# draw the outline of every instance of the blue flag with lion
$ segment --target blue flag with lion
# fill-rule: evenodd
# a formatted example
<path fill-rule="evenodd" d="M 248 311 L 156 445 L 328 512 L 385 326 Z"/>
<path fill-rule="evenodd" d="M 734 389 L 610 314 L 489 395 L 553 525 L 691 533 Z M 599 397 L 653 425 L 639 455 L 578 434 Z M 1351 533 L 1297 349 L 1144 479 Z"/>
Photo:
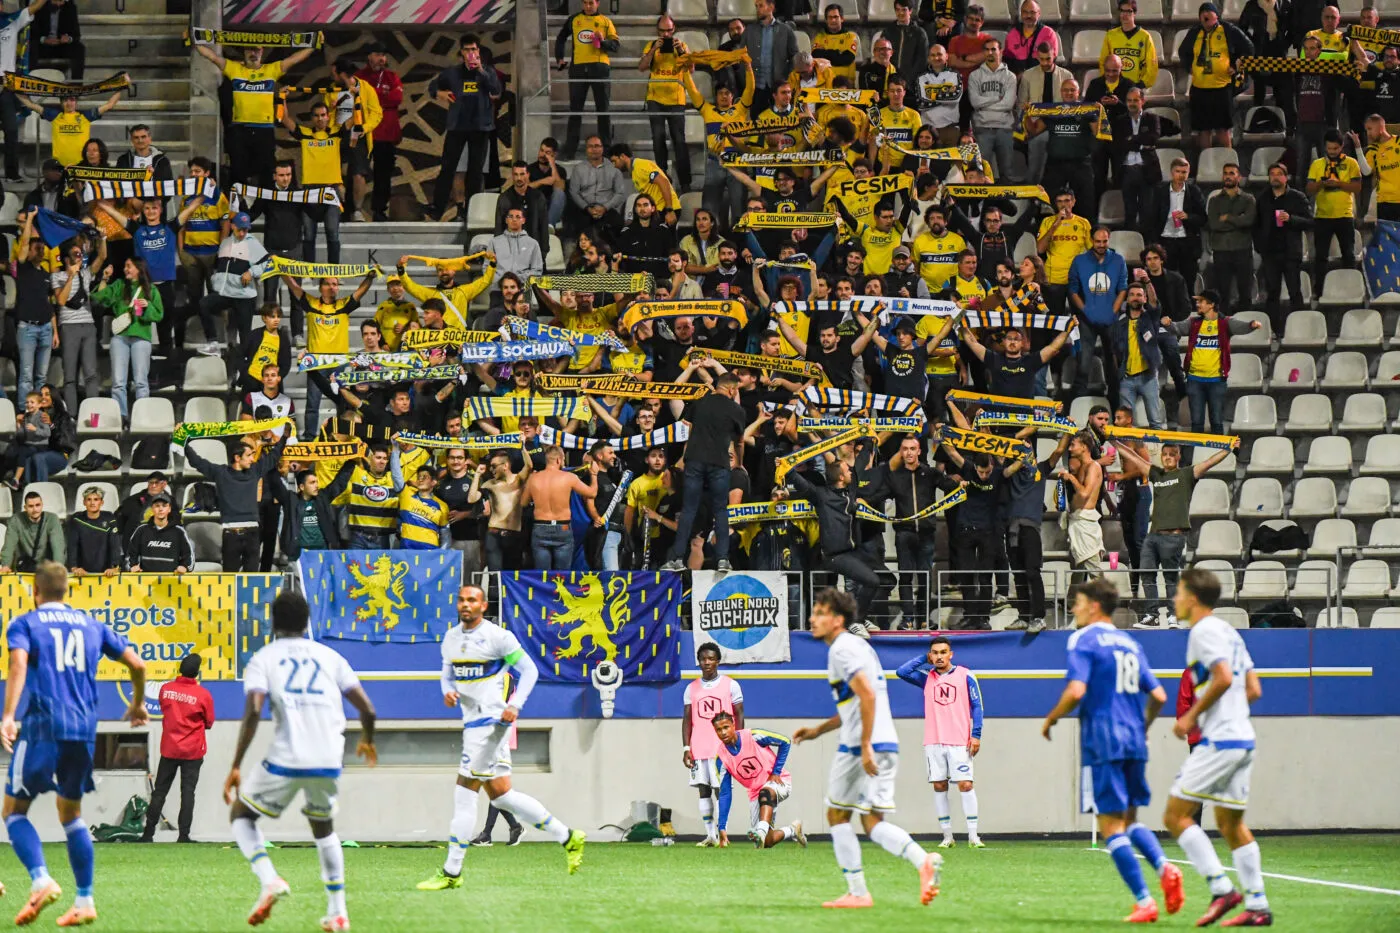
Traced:
<path fill-rule="evenodd" d="M 425 551 L 421 550 L 303 550 L 300 560 L 303 588 L 311 611 L 311 628 L 316 638 L 405 643 L 441 641 L 448 629 L 457 622 L 456 599 L 462 573 L 462 552 L 454 550 Z"/>
<path fill-rule="evenodd" d="M 680 612 L 684 587 L 681 575 L 673 572 L 599 572 L 567 573 L 519 572 L 501 574 L 501 624 L 509 628 L 538 665 L 541 682 L 589 682 L 593 667 L 607 659 L 622 668 L 624 683 L 667 683 L 679 680 Z"/>

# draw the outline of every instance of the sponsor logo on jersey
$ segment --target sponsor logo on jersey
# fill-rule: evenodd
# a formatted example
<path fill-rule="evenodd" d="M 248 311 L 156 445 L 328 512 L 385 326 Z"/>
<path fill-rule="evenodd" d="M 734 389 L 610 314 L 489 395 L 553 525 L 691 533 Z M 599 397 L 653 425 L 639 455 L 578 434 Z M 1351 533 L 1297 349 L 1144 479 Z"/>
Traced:
<path fill-rule="evenodd" d="M 374 485 L 364 487 L 363 494 L 365 498 L 375 502 L 380 502 L 387 501 L 389 497 L 389 490 L 385 487 Z"/>

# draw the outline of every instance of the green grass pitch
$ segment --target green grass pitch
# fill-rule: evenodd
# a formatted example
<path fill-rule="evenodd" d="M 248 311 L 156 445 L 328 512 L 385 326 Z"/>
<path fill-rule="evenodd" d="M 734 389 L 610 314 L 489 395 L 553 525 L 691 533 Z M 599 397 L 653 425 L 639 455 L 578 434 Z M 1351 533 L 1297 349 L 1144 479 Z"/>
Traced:
<path fill-rule="evenodd" d="M 864 848 L 866 874 L 877 906 L 865 911 L 824 911 L 819 903 L 844 890 L 829 844 L 814 842 L 806 852 L 789 843 L 765 852 L 744 843 L 722 850 L 628 844 L 590 845 L 581 873 L 569 878 L 560 847 L 544 842 L 470 850 L 462 889 L 429 893 L 412 889 L 440 865 L 444 849 L 367 847 L 346 850 L 349 912 L 353 928 L 362 931 L 588 931 L 843 930 L 1071 931 L 1120 929 L 1132 902 L 1107 857 L 1079 842 L 991 842 L 984 851 L 958 847 L 946 853 L 943 893 L 927 908 L 918 905 L 916 872 L 869 843 Z M 257 883 L 235 847 L 215 845 L 106 845 L 98 847 L 98 930 L 185 933 L 247 929 L 244 921 L 257 893 Z M 1266 872 L 1392 889 L 1400 888 L 1400 835 L 1260 836 Z M 1266 883 L 1278 926 L 1317 933 L 1400 931 L 1400 897 L 1271 878 Z M 316 931 L 325 906 L 315 849 L 300 846 L 272 850 L 272 858 L 294 891 L 262 929 L 270 931 Z M 34 928 L 48 928 L 71 902 L 72 879 L 62 845 L 45 846 L 50 869 L 65 891 L 63 901 L 46 911 Z M 1188 902 L 1180 915 L 1163 918 L 1156 926 L 1186 931 L 1208 902 L 1204 883 L 1185 865 Z M 0 906 L 17 912 L 28 884 L 17 861 L 6 852 L 0 870 L 9 891 Z M 1183 858 L 1175 844 L 1166 844 L 1168 858 Z"/>

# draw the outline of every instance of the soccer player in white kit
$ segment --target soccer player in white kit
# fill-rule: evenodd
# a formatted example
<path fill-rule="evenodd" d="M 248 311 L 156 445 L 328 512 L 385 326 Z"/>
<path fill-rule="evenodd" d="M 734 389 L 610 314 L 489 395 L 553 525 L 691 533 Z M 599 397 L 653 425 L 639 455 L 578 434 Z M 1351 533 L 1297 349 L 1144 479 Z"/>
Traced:
<path fill-rule="evenodd" d="M 416 885 L 419 890 L 441 890 L 461 887 L 462 866 L 476 820 L 479 790 L 484 786 L 493 805 L 534 826 L 564 847 L 569 874 L 574 874 L 581 865 L 586 834 L 568 828 L 533 797 L 512 789 L 509 733 L 538 678 L 538 670 L 512 632 L 484 618 L 488 600 L 480 586 L 470 585 L 459 588 L 457 607 L 461 624 L 452 628 L 443 638 L 441 683 L 446 707 L 460 707 L 463 719 L 463 750 L 456 784 L 447 860 L 434 876 Z M 515 679 L 513 692 L 506 694 L 510 675 Z"/>
<path fill-rule="evenodd" d="M 1246 910 L 1221 924 L 1226 927 L 1272 926 L 1272 915 L 1265 893 L 1260 849 L 1244 819 L 1255 747 L 1255 734 L 1250 717 L 1250 705 L 1261 696 L 1260 682 L 1244 640 L 1231 625 L 1212 613 L 1222 591 L 1218 578 L 1211 572 L 1193 567 L 1180 575 L 1175 596 L 1175 618 L 1190 625 L 1186 665 L 1195 682 L 1195 702 L 1176 722 L 1173 732 L 1184 740 L 1195 726 L 1201 729 L 1201 742 L 1188 755 L 1171 788 L 1163 822 L 1209 885 L 1213 901 L 1196 926 L 1210 925 L 1243 902 Z M 1217 826 L 1232 851 L 1233 863 L 1245 891 L 1242 897 L 1227 876 L 1209 838 L 1194 818 L 1196 807 L 1214 803 Z"/>
<path fill-rule="evenodd" d="M 890 709 L 882 664 L 869 642 L 846 630 L 857 618 L 857 604 L 851 596 L 832 587 L 815 594 L 810 624 L 812 634 L 829 645 L 828 678 L 837 706 L 837 715 L 817 726 L 797 729 L 792 738 L 795 745 L 838 729 L 840 743 L 829 774 L 826 805 L 836 859 L 845 876 L 849 892 L 822 905 L 829 908 L 860 908 L 874 906 L 864 878 L 860 844 L 850 820 L 853 811 L 860 811 L 867 836 L 891 854 L 908 861 L 919 870 L 921 903 L 928 905 L 939 892 L 942 856 L 922 849 L 905 830 L 884 819 L 895 808 L 894 791 L 898 759 L 897 738 Z"/>
<path fill-rule="evenodd" d="M 244 670 L 245 709 L 232 766 L 224 784 L 224 797 L 230 805 L 233 837 L 263 887 L 248 921 L 251 926 L 265 922 L 277 901 L 291 892 L 274 868 L 256 820 L 262 815 L 277 819 L 300 791 L 306 800 L 303 809 L 314 835 L 328 901 L 327 915 L 320 920 L 323 932 L 350 930 L 346 909 L 343 850 L 332 823 L 344 751 L 345 719 L 342 696 L 359 711 L 362 732 L 356 753 L 372 766 L 378 761 L 374 741 L 375 711 L 347 660 L 331 648 L 306 638 L 310 611 L 302 595 L 283 589 L 272 603 L 273 640 L 254 654 Z M 258 769 L 245 783 L 241 778 L 241 763 L 257 731 L 265 699 L 271 706 L 276 734 Z"/>

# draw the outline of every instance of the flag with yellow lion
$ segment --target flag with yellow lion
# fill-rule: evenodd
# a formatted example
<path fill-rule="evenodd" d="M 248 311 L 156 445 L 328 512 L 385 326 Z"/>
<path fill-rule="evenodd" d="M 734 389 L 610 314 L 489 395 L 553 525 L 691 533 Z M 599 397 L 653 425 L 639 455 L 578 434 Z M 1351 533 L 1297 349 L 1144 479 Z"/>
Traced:
<path fill-rule="evenodd" d="M 462 571 L 462 552 L 454 550 L 404 550 L 378 551 L 356 550 L 303 550 L 300 560 L 302 583 L 311 612 L 311 626 L 317 638 L 409 643 L 441 641 L 448 629 L 457 622 L 456 599 Z"/>
<path fill-rule="evenodd" d="M 587 683 L 596 664 L 610 660 L 622 670 L 624 683 L 665 683 L 679 680 L 680 610 L 684 586 L 680 574 L 672 572 L 599 572 L 567 573 L 524 572 L 502 573 L 501 624 L 509 628 L 538 665 L 541 681 Z"/>

